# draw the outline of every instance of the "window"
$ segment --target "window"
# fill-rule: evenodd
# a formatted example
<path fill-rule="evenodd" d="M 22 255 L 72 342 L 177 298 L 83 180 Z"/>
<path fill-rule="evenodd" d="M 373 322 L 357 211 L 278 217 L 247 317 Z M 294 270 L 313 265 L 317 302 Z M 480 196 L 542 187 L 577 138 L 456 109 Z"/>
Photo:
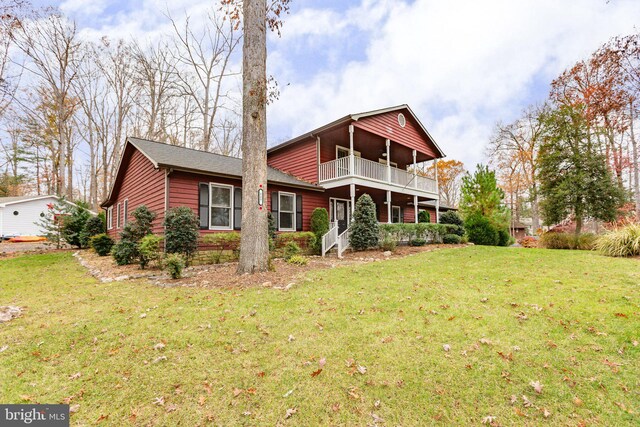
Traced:
<path fill-rule="evenodd" d="M 403 129 L 406 125 L 406 119 L 403 113 L 399 113 L 398 116 L 398 123 Z"/>
<path fill-rule="evenodd" d="M 112 229 L 113 227 L 113 206 L 112 206 L 108 208 L 106 214 L 107 225 L 107 229 Z"/>
<path fill-rule="evenodd" d="M 124 200 L 123 219 L 123 226 L 126 226 L 128 218 L 128 199 L 126 199 Z"/>
<path fill-rule="evenodd" d="M 232 230 L 232 217 L 233 195 L 233 186 L 212 183 L 210 186 L 210 229 L 227 230 Z"/>
<path fill-rule="evenodd" d="M 392 223 L 400 223 L 402 222 L 401 217 L 401 208 L 398 206 L 392 206 Z"/>
<path fill-rule="evenodd" d="M 295 194 L 291 193 L 279 192 L 279 231 L 295 231 L 295 215 L 296 211 L 295 206 Z"/>
<path fill-rule="evenodd" d="M 337 159 L 350 156 L 349 155 L 349 148 L 337 145 L 336 148 L 336 157 Z M 354 150 L 354 156 L 357 157 L 361 157 L 361 153 L 358 151 Z"/>
<path fill-rule="evenodd" d="M 118 230 L 121 226 L 121 217 L 120 215 L 121 211 L 121 207 L 120 203 L 117 204 L 116 219 L 116 228 L 118 228 Z"/>

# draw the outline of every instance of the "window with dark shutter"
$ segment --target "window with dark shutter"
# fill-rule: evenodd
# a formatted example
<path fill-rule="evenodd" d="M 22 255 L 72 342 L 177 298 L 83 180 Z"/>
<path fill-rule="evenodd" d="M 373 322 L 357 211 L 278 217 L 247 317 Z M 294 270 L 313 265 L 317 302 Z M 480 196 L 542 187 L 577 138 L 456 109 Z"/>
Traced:
<path fill-rule="evenodd" d="M 198 211 L 200 220 L 200 229 L 209 229 L 209 183 L 199 183 L 199 207 Z"/>
<path fill-rule="evenodd" d="M 302 231 L 303 221 L 302 199 L 302 195 L 296 195 L 296 231 Z"/>
<path fill-rule="evenodd" d="M 236 186 L 234 189 L 234 222 L 233 220 L 234 226 L 234 230 L 241 230 L 242 210 L 242 189 Z"/>
<path fill-rule="evenodd" d="M 279 193 L 277 192 L 271 192 L 271 212 L 272 216 L 275 220 L 276 229 L 279 229 L 279 216 L 278 205 Z"/>

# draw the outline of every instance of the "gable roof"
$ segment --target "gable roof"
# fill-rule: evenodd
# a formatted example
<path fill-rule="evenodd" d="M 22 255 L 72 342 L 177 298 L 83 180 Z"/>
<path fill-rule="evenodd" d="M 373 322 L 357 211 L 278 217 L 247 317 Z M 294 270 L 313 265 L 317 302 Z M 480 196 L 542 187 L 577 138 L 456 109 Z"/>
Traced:
<path fill-rule="evenodd" d="M 4 197 L 0 197 L 0 207 L 4 207 L 7 205 L 35 200 L 49 198 L 59 198 L 54 195 L 42 195 L 36 196 L 30 195 L 32 196 L 22 196 Z"/>
<path fill-rule="evenodd" d="M 352 113 L 318 128 L 290 140 L 284 142 L 268 149 L 268 153 L 275 151 L 308 138 L 316 136 L 320 133 L 338 126 L 364 118 L 384 114 L 390 112 L 406 109 L 430 141 L 432 142 L 441 158 L 446 156 L 444 153 L 410 107 L 406 104 L 402 104 L 396 106 L 359 113 Z"/>

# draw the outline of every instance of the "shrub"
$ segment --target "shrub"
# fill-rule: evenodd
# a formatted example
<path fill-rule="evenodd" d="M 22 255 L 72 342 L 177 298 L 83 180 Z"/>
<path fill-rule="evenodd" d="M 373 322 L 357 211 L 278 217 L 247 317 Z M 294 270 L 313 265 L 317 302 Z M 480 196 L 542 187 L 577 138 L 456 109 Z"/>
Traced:
<path fill-rule="evenodd" d="M 574 249 L 574 239 L 573 235 L 567 233 L 557 232 L 547 232 L 543 233 L 540 239 L 540 246 L 547 249 Z"/>
<path fill-rule="evenodd" d="M 167 271 L 172 279 L 178 279 L 182 277 L 182 273 L 185 266 L 185 261 L 181 255 L 177 253 L 174 253 L 167 256 L 164 261 L 164 266 Z"/>
<path fill-rule="evenodd" d="M 291 241 L 286 244 L 284 248 L 283 255 L 284 259 L 288 261 L 288 260 L 294 256 L 299 255 L 300 255 L 301 251 L 300 247 L 299 246 L 296 242 L 292 241 Z"/>
<path fill-rule="evenodd" d="M 235 250 L 239 249 L 239 246 L 241 237 L 240 233 L 236 232 L 224 232 L 222 233 L 213 233 L 205 235 L 202 239 L 205 244 L 213 246 L 216 248 L 220 248 L 224 250 Z"/>
<path fill-rule="evenodd" d="M 503 228 L 498 230 L 498 246 L 508 246 L 513 243 L 513 240 L 508 230 Z"/>
<path fill-rule="evenodd" d="M 430 214 L 428 211 L 424 210 L 422 211 L 420 211 L 418 215 L 418 222 L 421 223 L 430 223 Z"/>
<path fill-rule="evenodd" d="M 358 198 L 355 206 L 351 230 L 349 238 L 351 246 L 356 250 L 364 250 L 370 248 L 378 247 L 379 237 L 379 231 L 374 202 L 368 194 L 364 194 Z"/>
<path fill-rule="evenodd" d="M 525 237 L 524 237 L 519 241 L 518 242 L 522 247 L 527 248 L 536 248 L 538 245 L 538 241 L 535 237 L 531 236 L 527 236 Z"/>
<path fill-rule="evenodd" d="M 163 224 L 165 228 L 165 249 L 167 253 L 177 253 L 182 254 L 187 265 L 197 250 L 199 234 L 199 221 L 192 209 L 184 206 L 180 206 L 167 211 Z"/>
<path fill-rule="evenodd" d="M 308 264 L 308 259 L 305 257 L 301 255 L 294 255 L 292 256 L 286 260 L 287 263 L 300 266 L 304 266 Z"/>
<path fill-rule="evenodd" d="M 389 236 L 385 236 L 380 242 L 380 248 L 385 251 L 390 251 L 392 252 L 396 250 L 397 244 L 396 240 Z"/>
<path fill-rule="evenodd" d="M 315 239 L 313 247 L 315 253 L 319 254 L 322 248 L 322 238 L 329 230 L 329 216 L 327 210 L 324 208 L 315 208 L 312 213 L 311 218 L 310 224 L 311 230 L 314 233 Z"/>
<path fill-rule="evenodd" d="M 596 246 L 597 236 L 592 233 L 583 233 L 578 236 L 576 243 L 576 249 L 581 250 L 594 250 Z"/>
<path fill-rule="evenodd" d="M 447 234 L 443 236 L 443 243 L 448 244 L 460 244 L 462 239 L 459 235 L 455 234 Z"/>
<path fill-rule="evenodd" d="M 456 225 L 462 227 L 463 227 L 464 223 L 462 219 L 459 214 L 455 211 L 447 211 L 440 214 L 439 223 L 442 224 L 449 224 Z"/>
<path fill-rule="evenodd" d="M 595 248 L 603 254 L 608 256 L 617 257 L 624 257 L 640 255 L 640 224 L 631 224 L 621 228 L 612 230 L 598 237 L 595 243 Z"/>
<path fill-rule="evenodd" d="M 417 247 L 426 245 L 427 241 L 424 239 L 418 238 L 416 238 L 409 241 L 409 246 L 412 246 Z"/>
<path fill-rule="evenodd" d="M 147 267 L 151 262 L 156 261 L 161 258 L 160 246 L 161 240 L 162 242 L 162 237 L 157 235 L 149 234 L 141 239 L 140 243 L 138 245 L 139 259 L 140 267 L 143 269 Z"/>
<path fill-rule="evenodd" d="M 457 230 L 458 226 L 445 224 L 423 223 L 407 223 L 403 224 L 379 224 L 380 233 L 379 240 L 391 239 L 397 243 L 414 239 L 424 239 L 428 242 L 440 242 L 445 234 L 455 233 L 451 230 Z"/>
<path fill-rule="evenodd" d="M 499 230 L 492 224 L 488 218 L 478 214 L 472 214 L 467 219 L 465 223 L 468 239 L 475 244 L 480 245 L 485 245 L 496 246 L 499 242 Z"/>
<path fill-rule="evenodd" d="M 69 244 L 81 248 L 86 246 L 87 241 L 86 239 L 82 240 L 81 235 L 87 221 L 91 216 L 90 212 L 82 206 L 76 206 L 70 215 L 64 217 L 62 225 L 62 238 Z"/>
<path fill-rule="evenodd" d="M 285 246 L 288 242 L 294 242 L 298 244 L 302 249 L 312 249 L 314 246 L 316 241 L 316 237 L 314 233 L 306 231 L 308 232 L 292 232 L 280 233 L 277 237 L 275 243 L 275 247 L 281 247 Z"/>
<path fill-rule="evenodd" d="M 117 265 L 125 265 L 133 263 L 139 256 L 138 248 L 137 247 L 137 243 L 127 239 L 120 239 L 112 248 L 111 252 L 114 259 Z"/>
<path fill-rule="evenodd" d="M 91 246 L 99 256 L 108 256 L 114 244 L 114 241 L 108 235 L 103 233 L 104 234 L 100 234 L 93 236 L 90 240 L 90 244 Z"/>
<path fill-rule="evenodd" d="M 270 211 L 268 213 L 268 230 L 269 238 L 273 240 L 274 242 L 277 237 L 277 228 L 275 219 Z"/>
<path fill-rule="evenodd" d="M 98 215 L 96 216 L 90 216 L 85 223 L 84 227 L 80 234 L 80 242 L 83 247 L 89 247 L 91 242 L 90 241 L 92 237 L 100 234 L 105 233 L 105 225 L 103 215 Z"/>

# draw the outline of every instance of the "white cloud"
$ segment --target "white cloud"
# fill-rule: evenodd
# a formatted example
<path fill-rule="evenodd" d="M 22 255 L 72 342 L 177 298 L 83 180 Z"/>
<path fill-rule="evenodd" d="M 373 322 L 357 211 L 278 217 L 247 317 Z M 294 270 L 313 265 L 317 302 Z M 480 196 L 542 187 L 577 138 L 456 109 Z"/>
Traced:
<path fill-rule="evenodd" d="M 289 69 L 285 72 L 271 59 L 286 58 L 292 44 L 314 45 L 316 36 L 332 38 L 336 42 L 322 45 L 328 50 L 318 53 L 320 58 L 340 54 L 346 36 L 330 31 L 331 25 L 344 31 L 355 28 L 357 37 L 364 38 L 365 59 L 351 61 L 343 56 L 339 68 L 330 70 L 322 69 L 307 79 L 295 81 L 282 89 L 281 99 L 269 108 L 270 133 L 274 140 L 297 135 L 350 112 L 358 112 L 404 103 L 410 104 L 449 157 L 462 159 L 469 168 L 483 159 L 484 147 L 497 120 L 511 121 L 526 104 L 544 98 L 546 87 L 531 100 L 530 93 L 536 80 L 549 81 L 577 60 L 585 57 L 612 36 L 632 32 L 640 12 L 640 2 L 591 0 L 560 2 L 552 0 L 536 1 L 454 1 L 418 0 L 412 3 L 367 0 L 342 14 L 327 10 L 301 10 L 285 23 L 283 40 L 275 43 L 276 49 L 270 60 L 270 68 L 280 79 L 282 71 L 289 80 L 295 72 Z M 290 29 L 295 35 L 285 36 Z"/>

